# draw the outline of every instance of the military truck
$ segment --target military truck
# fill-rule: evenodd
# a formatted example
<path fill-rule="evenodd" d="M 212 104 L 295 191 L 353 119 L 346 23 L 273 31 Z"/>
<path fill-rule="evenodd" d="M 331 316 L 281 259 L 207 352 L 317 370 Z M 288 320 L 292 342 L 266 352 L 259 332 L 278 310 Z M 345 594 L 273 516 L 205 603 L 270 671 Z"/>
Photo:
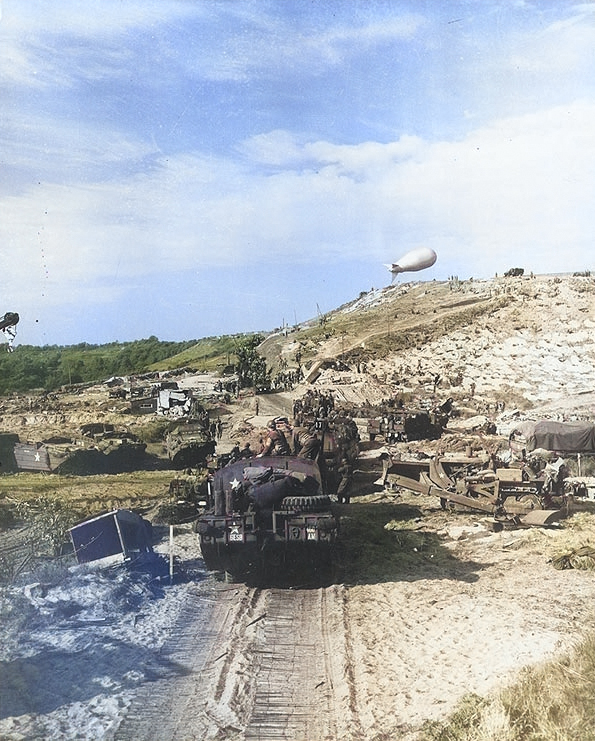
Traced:
<path fill-rule="evenodd" d="M 324 493 L 321 473 L 316 461 L 295 456 L 266 456 L 237 461 L 216 471 L 211 482 L 207 512 L 199 517 L 195 526 L 206 566 L 209 570 L 226 573 L 237 579 L 255 583 L 274 581 L 282 576 L 305 574 L 326 579 L 332 569 L 332 551 L 338 535 L 339 523 L 332 510 L 330 497 Z"/>
<path fill-rule="evenodd" d="M 439 439 L 447 425 L 452 408 L 452 399 L 450 398 L 445 402 L 430 411 L 404 408 L 395 408 L 377 417 L 368 419 L 367 430 L 370 440 L 374 441 L 377 437 L 382 437 L 386 443 L 402 442 L 426 439 Z"/>

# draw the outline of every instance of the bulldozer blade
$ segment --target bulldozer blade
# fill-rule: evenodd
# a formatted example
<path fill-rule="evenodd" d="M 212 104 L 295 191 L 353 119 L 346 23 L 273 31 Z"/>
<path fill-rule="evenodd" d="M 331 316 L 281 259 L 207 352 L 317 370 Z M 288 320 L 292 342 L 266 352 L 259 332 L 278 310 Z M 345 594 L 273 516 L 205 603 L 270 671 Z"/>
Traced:
<path fill-rule="evenodd" d="M 521 525 L 546 525 L 558 521 L 564 517 L 564 513 L 562 509 L 552 510 L 541 510 L 535 509 L 520 518 Z"/>
<path fill-rule="evenodd" d="M 417 493 L 426 494 L 435 493 L 436 488 L 433 484 L 429 484 L 398 474 L 389 474 L 389 479 L 393 484 Z"/>
<path fill-rule="evenodd" d="M 429 477 L 433 484 L 439 488 L 446 489 L 450 486 L 455 487 L 455 481 L 450 478 L 444 469 L 441 460 L 437 458 L 430 459 Z"/>

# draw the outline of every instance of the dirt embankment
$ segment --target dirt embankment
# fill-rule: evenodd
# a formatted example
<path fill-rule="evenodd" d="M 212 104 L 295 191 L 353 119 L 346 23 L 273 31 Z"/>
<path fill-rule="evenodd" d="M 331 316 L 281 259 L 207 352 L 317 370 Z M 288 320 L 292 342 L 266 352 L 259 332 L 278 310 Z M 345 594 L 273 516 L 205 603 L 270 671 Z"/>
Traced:
<path fill-rule="evenodd" d="M 589 277 L 536 277 L 445 283 L 407 284 L 373 292 L 329 315 L 326 325 L 270 338 L 264 345 L 272 363 L 278 357 L 293 365 L 297 351 L 306 368 L 318 360 L 341 361 L 337 368 L 316 381 L 316 386 L 336 389 L 337 396 L 374 402 L 391 394 L 410 393 L 432 396 L 433 380 L 439 376 L 436 395 L 449 396 L 469 404 L 472 410 L 503 400 L 508 410 L 514 405 L 526 410 L 547 405 L 553 414 L 563 407 L 567 415 L 595 413 L 592 399 L 585 396 L 594 391 L 595 353 L 595 280 Z"/>

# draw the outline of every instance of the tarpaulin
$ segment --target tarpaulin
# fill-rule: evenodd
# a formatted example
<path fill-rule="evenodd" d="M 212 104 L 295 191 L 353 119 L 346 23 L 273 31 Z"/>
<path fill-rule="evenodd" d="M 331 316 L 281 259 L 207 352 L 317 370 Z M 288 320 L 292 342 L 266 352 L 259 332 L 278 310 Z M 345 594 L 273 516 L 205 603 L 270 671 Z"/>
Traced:
<path fill-rule="evenodd" d="M 511 443 L 520 444 L 525 448 L 527 452 L 540 448 L 551 451 L 557 451 L 567 453 L 595 453 L 595 425 L 587 422 L 559 422 L 548 420 L 543 420 L 535 422 L 524 422 L 518 425 L 512 432 L 510 438 Z"/>

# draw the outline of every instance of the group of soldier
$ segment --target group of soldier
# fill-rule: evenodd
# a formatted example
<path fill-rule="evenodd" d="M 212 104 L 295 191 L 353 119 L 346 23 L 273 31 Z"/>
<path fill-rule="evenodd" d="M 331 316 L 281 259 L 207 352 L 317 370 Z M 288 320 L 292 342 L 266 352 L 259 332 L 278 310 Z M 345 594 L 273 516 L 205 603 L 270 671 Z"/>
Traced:
<path fill-rule="evenodd" d="M 241 449 L 238 442 L 231 449 L 229 462 L 255 457 L 296 455 L 315 460 L 320 449 L 320 441 L 317 435 L 307 430 L 292 430 L 290 436 L 287 431 L 277 427 L 274 420 L 267 425 L 266 439 L 260 438 L 259 452 L 253 450 L 249 442 L 245 443 Z"/>
<path fill-rule="evenodd" d="M 223 432 L 223 425 L 222 421 L 219 417 L 217 420 L 212 420 L 209 422 L 208 429 L 210 436 L 212 440 L 221 440 Z"/>
<path fill-rule="evenodd" d="M 304 376 L 301 366 L 296 369 L 284 370 L 279 370 L 274 377 L 272 386 L 274 390 L 281 390 L 288 391 L 294 389 Z"/>
<path fill-rule="evenodd" d="M 270 456 L 294 456 L 317 461 L 321 469 L 321 473 L 327 480 L 334 479 L 338 502 L 349 503 L 353 478 L 353 461 L 349 449 L 340 450 L 333 470 L 329 470 L 327 462 L 322 454 L 324 433 L 327 426 L 319 424 L 319 420 L 307 426 L 291 426 L 287 417 L 278 417 L 269 421 L 265 437 L 261 441 L 259 453 L 254 451 L 247 442 L 242 449 L 237 443 L 230 453 L 230 463 L 247 458 Z M 356 441 L 357 429 L 352 420 L 352 425 L 355 429 L 355 436 L 351 426 L 347 431 L 347 435 Z M 341 425 L 341 446 L 345 434 L 344 425 Z"/>
<path fill-rule="evenodd" d="M 316 391 L 309 389 L 301 399 L 296 399 L 293 404 L 293 416 L 297 427 L 300 427 L 304 425 L 306 419 L 310 419 L 313 417 L 317 420 L 322 420 L 328 418 L 335 406 L 335 401 L 332 392 Z"/>

